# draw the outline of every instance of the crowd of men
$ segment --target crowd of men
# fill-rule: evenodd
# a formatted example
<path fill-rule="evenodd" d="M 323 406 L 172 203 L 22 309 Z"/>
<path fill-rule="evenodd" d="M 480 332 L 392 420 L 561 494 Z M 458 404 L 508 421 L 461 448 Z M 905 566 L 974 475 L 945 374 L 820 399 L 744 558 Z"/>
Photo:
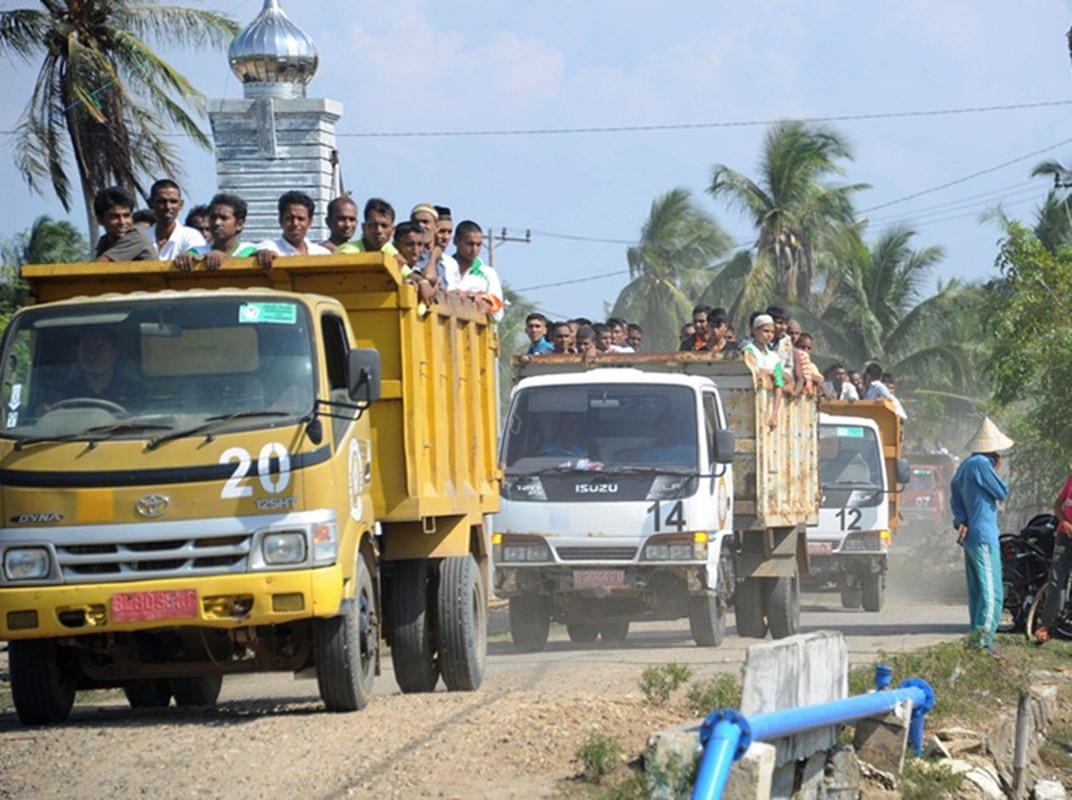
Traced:
<path fill-rule="evenodd" d="M 691 322 L 682 325 L 678 350 L 699 353 L 739 354 L 753 370 L 771 375 L 775 386 L 784 388 L 791 397 L 810 392 L 841 400 L 884 399 L 891 401 L 901 418 L 907 418 L 903 407 L 896 397 L 894 377 L 876 363 L 869 363 L 862 372 L 849 370 L 837 362 L 821 372 L 812 359 L 815 338 L 808 333 L 780 307 L 772 305 L 751 314 L 749 320 L 750 336 L 739 338 L 725 309 L 699 305 L 693 309 Z M 640 324 L 617 318 L 596 322 L 583 318 L 552 322 L 543 313 L 535 312 L 527 315 L 525 329 L 530 342 L 525 352 L 529 355 L 578 354 L 590 359 L 609 353 L 634 353 L 643 351 L 644 332 Z"/>
<path fill-rule="evenodd" d="M 432 303 L 441 292 L 455 292 L 471 297 L 480 309 L 499 320 L 503 312 L 503 288 L 495 270 L 479 258 L 483 243 L 482 227 L 467 219 L 454 226 L 450 208 L 426 203 L 414 205 L 409 220 L 396 224 L 394 207 L 382 198 L 371 198 L 365 203 L 359 228 L 357 203 L 347 195 L 336 198 L 328 204 L 326 223 L 331 235 L 321 243 L 307 240 L 316 213 L 315 202 L 304 192 L 287 191 L 278 200 L 279 237 L 258 242 L 245 242 L 242 237 L 249 206 L 239 195 L 217 193 L 207 205 L 194 207 L 180 224 L 184 201 L 179 185 L 168 178 L 155 181 L 150 190 L 148 210 L 136 210 L 134 195 L 119 186 L 99 190 L 94 199 L 94 212 L 104 231 L 94 250 L 96 261 L 164 260 L 173 262 L 177 268 L 188 273 L 200 267 L 211 272 L 219 269 L 224 258 L 252 258 L 261 269 L 271 269 L 275 257 L 295 255 L 318 256 L 345 253 L 381 252 L 398 260 L 404 280 L 415 285 L 423 303 Z M 453 242 L 454 254 L 447 252 Z"/>

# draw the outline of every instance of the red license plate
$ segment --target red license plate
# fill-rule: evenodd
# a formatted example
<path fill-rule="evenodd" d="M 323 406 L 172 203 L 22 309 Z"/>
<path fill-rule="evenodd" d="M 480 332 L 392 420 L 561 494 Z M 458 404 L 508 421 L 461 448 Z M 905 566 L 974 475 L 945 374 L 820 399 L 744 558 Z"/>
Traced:
<path fill-rule="evenodd" d="M 832 543 L 828 542 L 808 542 L 808 551 L 809 555 L 826 556 L 832 554 L 833 548 Z"/>
<path fill-rule="evenodd" d="M 581 570 L 574 573 L 574 588 L 616 588 L 625 586 L 624 570 Z"/>
<path fill-rule="evenodd" d="M 196 589 L 152 591 L 116 594 L 111 597 L 112 618 L 114 622 L 135 622 L 171 619 L 196 618 L 198 614 L 198 602 Z"/>

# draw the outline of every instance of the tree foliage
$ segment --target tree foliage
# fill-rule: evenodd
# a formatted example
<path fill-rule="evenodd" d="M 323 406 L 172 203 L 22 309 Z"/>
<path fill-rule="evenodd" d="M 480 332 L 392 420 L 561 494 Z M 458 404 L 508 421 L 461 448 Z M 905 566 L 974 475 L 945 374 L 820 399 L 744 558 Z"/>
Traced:
<path fill-rule="evenodd" d="M 1066 423 L 1072 411 L 1072 321 L 1063 309 L 1072 293 L 1072 248 L 1065 246 L 1053 253 L 1021 223 L 1011 222 L 997 261 L 1002 281 L 989 293 L 985 316 L 987 326 L 994 332 L 995 345 L 988 369 L 994 383 L 995 400 L 1015 410 L 1012 434 L 1017 443 L 1011 455 L 1019 486 L 1039 492 L 1037 503 L 1045 509 L 1072 467 L 1072 428 Z"/>
<path fill-rule="evenodd" d="M 49 184 L 67 211 L 71 209 L 72 195 L 67 159 L 74 160 L 91 230 L 95 229 L 91 208 L 93 194 L 104 186 L 116 184 L 144 193 L 143 176 L 177 175 L 181 164 L 165 135 L 171 125 L 208 150 L 211 143 L 195 120 L 203 102 L 202 94 L 147 44 L 147 38 L 175 46 L 223 46 L 238 30 L 231 19 L 215 12 L 159 4 L 158 0 L 42 0 L 40 8 L 25 8 L 0 12 L 0 51 L 28 63 L 39 62 L 37 78 L 15 134 L 15 163 L 33 191 L 41 192 Z"/>

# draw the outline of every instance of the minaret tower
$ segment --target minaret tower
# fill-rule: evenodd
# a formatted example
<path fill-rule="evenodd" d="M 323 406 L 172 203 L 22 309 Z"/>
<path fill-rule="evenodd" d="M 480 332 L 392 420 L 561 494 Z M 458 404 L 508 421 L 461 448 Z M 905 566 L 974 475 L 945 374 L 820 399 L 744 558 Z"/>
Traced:
<path fill-rule="evenodd" d="M 231 43 L 228 54 L 230 67 L 243 86 L 243 99 L 211 101 L 209 114 L 215 145 L 218 190 L 237 194 L 247 201 L 249 209 L 243 240 L 254 241 L 279 236 L 277 199 L 286 190 L 300 190 L 310 195 L 317 205 L 310 241 L 325 238 L 324 215 L 334 192 L 337 161 L 335 126 L 342 114 L 342 103 L 327 99 L 307 99 L 306 86 L 316 73 L 319 59 L 313 40 L 292 22 L 282 10 L 278 0 L 265 0 L 262 11 Z"/>

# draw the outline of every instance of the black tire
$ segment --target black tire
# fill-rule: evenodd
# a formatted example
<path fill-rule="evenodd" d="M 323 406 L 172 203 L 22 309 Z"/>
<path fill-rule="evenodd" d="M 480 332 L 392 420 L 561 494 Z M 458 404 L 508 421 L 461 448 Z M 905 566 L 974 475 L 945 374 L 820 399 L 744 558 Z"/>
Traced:
<path fill-rule="evenodd" d="M 751 577 L 743 580 L 738 584 L 735 594 L 734 606 L 735 610 L 735 623 L 737 634 L 742 637 L 762 639 L 767 635 L 767 624 L 764 614 L 764 606 L 762 586 L 763 579 Z"/>
<path fill-rule="evenodd" d="M 14 704 L 20 721 L 28 725 L 54 724 L 66 720 L 73 706 L 76 690 L 76 677 L 74 665 L 69 662 L 56 644 L 50 640 L 16 640 L 9 644 L 9 674 Z"/>
<path fill-rule="evenodd" d="M 462 557 L 448 557 L 441 562 L 438 592 L 437 636 L 440 652 L 440 670 L 448 691 L 475 691 L 482 683 L 485 669 L 487 649 L 487 596 L 476 560 L 470 554 Z"/>
<path fill-rule="evenodd" d="M 435 689 L 439 676 L 439 667 L 435 636 L 434 613 L 432 604 L 434 575 L 431 562 L 425 559 L 395 561 L 391 579 L 387 585 L 388 623 L 391 627 L 391 657 L 397 683 L 403 693 L 431 692 Z"/>
<path fill-rule="evenodd" d="M 855 586 L 840 590 L 840 598 L 842 607 L 846 609 L 859 609 L 862 605 L 862 593 L 859 586 Z"/>
<path fill-rule="evenodd" d="M 533 652 L 542 651 L 547 643 L 550 629 L 551 611 L 550 600 L 546 596 L 534 593 L 527 593 L 509 598 L 509 619 L 511 635 L 515 649 L 520 652 Z"/>
<path fill-rule="evenodd" d="M 172 695 L 172 682 L 165 678 L 154 678 L 130 681 L 123 686 L 123 691 L 131 708 L 136 709 L 142 709 L 165 708 L 169 706 Z"/>
<path fill-rule="evenodd" d="M 214 706 L 218 699 L 222 686 L 223 674 L 211 674 L 200 676 L 176 678 L 170 680 L 170 690 L 174 697 L 177 705 L 181 707 Z"/>
<path fill-rule="evenodd" d="M 794 577 L 783 576 L 776 578 L 768 578 L 763 580 L 764 606 L 772 639 L 779 640 L 798 633 L 800 625 L 800 597 L 798 580 Z"/>
<path fill-rule="evenodd" d="M 590 623 L 575 623 L 566 624 L 567 633 L 571 642 L 584 644 L 593 643 L 599 637 L 600 629 L 596 624 Z"/>
<path fill-rule="evenodd" d="M 690 632 L 697 646 L 704 647 L 717 647 L 723 642 L 725 634 L 725 605 L 720 592 L 710 591 L 703 594 L 690 596 L 688 601 Z"/>
<path fill-rule="evenodd" d="M 369 564 L 359 553 L 354 581 L 354 598 L 344 606 L 343 613 L 333 618 L 316 620 L 316 668 L 319 693 L 329 712 L 350 712 L 363 709 L 369 701 L 376 669 L 379 640 L 379 617 L 376 606 L 376 597 Z"/>
<path fill-rule="evenodd" d="M 864 611 L 872 613 L 881 611 L 885 598 L 885 575 L 878 573 L 871 573 L 864 577 L 861 583 L 861 601 Z"/>
<path fill-rule="evenodd" d="M 628 635 L 630 624 L 627 620 L 623 622 L 603 623 L 599 625 L 599 632 L 604 642 L 612 643 L 624 642 Z"/>

